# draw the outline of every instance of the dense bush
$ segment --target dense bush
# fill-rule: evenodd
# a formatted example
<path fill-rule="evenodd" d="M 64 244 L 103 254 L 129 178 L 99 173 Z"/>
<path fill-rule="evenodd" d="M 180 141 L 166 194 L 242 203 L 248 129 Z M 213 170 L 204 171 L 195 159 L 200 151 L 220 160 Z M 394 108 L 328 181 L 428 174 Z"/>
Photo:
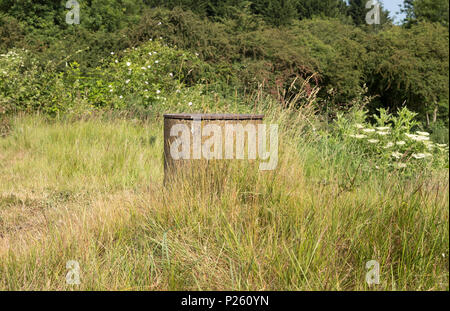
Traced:
<path fill-rule="evenodd" d="M 204 88 L 211 90 L 217 88 L 206 79 L 210 74 L 211 66 L 204 62 L 196 55 L 187 51 L 170 47 L 159 38 L 136 47 L 120 51 L 110 51 L 109 56 L 104 59 L 99 66 L 90 69 L 88 73 L 84 73 L 80 68 L 80 64 L 75 61 L 64 62 L 65 70 L 60 72 L 55 70 L 59 63 L 49 62 L 44 66 L 34 57 L 30 51 L 22 49 L 14 49 L 5 54 L 0 54 L 0 105 L 2 114 L 23 111 L 38 111 L 54 115 L 61 113 L 86 113 L 100 109 L 139 110 L 147 110 L 161 113 L 164 109 L 168 97 L 184 102 L 186 108 L 193 105 L 198 108 L 196 99 L 204 94 Z M 217 99 L 217 92 L 209 95 Z"/>
<path fill-rule="evenodd" d="M 395 110 L 405 104 L 411 109 L 419 113 L 423 122 L 427 115 L 435 114 L 434 121 L 439 117 L 443 120 L 448 119 L 449 52 L 448 47 L 449 41 L 448 30 L 438 24 L 420 23 L 410 28 L 392 27 L 369 38 L 368 43 L 368 60 L 365 67 L 365 80 L 368 84 L 371 94 L 380 96 L 376 106 L 390 108 Z"/>
<path fill-rule="evenodd" d="M 52 84 L 56 87 L 59 75 L 66 75 L 71 63 L 76 65 L 80 76 L 90 77 L 98 75 L 98 68 L 103 68 L 112 50 L 119 58 L 124 50 L 138 47 L 152 39 L 161 37 L 171 46 L 198 55 L 204 62 L 200 69 L 192 71 L 185 81 L 189 86 L 201 81 L 224 95 L 237 93 L 243 95 L 261 90 L 283 102 L 305 82 L 310 91 L 317 86 L 321 88 L 319 97 L 324 99 L 333 96 L 328 108 L 338 109 L 352 104 L 367 84 L 369 95 L 377 97 L 369 107 L 371 114 L 379 108 L 395 110 L 405 105 L 419 114 L 419 119 L 431 128 L 438 123 L 448 127 L 448 30 L 442 26 L 424 21 L 405 27 L 386 25 L 373 28 L 354 26 L 341 15 L 347 16 L 339 1 L 330 1 L 319 4 L 306 1 L 250 1 L 245 3 L 233 0 L 196 2 L 195 9 L 192 1 L 169 1 L 164 4 L 172 10 L 157 8 L 159 1 L 109 1 L 97 0 L 81 2 L 81 25 L 67 25 L 64 21 L 66 10 L 63 1 L 52 2 L 24 0 L 17 1 L 3 0 L 0 4 L 0 52 L 6 55 L 13 47 L 30 51 L 35 65 L 33 76 L 40 80 L 34 83 L 36 89 L 45 85 L 45 89 L 37 91 L 41 99 Z M 288 7 L 297 4 L 297 12 L 310 12 L 304 16 L 296 15 L 300 21 L 291 20 L 285 26 L 273 27 L 270 14 L 263 9 L 279 5 Z M 2 82 L 12 95 L 13 82 Z M 34 104 L 26 108 L 49 106 L 47 102 Z M 33 98 L 35 92 L 27 90 L 26 98 Z M 354 1 L 349 8 L 358 8 L 359 2 Z M 58 106 L 71 104 L 59 101 Z M 176 4 L 182 4 L 185 9 L 177 8 Z M 336 16 L 329 20 L 323 16 Z M 63 94 L 57 98 L 68 98 Z M 3 103 L 11 100 L 3 98 Z"/>

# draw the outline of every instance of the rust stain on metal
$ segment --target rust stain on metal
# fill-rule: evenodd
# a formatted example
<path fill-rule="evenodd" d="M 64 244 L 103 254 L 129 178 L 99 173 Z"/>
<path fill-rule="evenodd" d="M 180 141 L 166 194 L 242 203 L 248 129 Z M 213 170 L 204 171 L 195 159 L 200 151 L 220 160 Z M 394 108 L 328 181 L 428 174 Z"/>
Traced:
<path fill-rule="evenodd" d="M 167 119 L 193 120 L 262 120 L 264 117 L 264 115 L 240 114 L 201 114 L 195 113 L 191 114 L 183 113 L 178 114 L 164 114 L 164 118 Z"/>
<path fill-rule="evenodd" d="M 180 113 L 178 114 L 164 114 L 164 176 L 165 183 L 169 175 L 170 175 L 179 169 L 185 170 L 192 166 L 192 164 L 196 163 L 196 165 L 208 161 L 204 159 L 174 160 L 170 154 L 170 145 L 174 142 L 177 137 L 170 136 L 171 127 L 177 124 L 184 124 L 191 128 L 194 121 L 201 121 L 201 128 L 208 124 L 218 124 L 223 130 L 226 124 L 241 124 L 244 126 L 250 123 L 255 124 L 261 124 L 265 115 L 239 114 L 216 114 Z M 202 143 L 208 137 L 202 137 L 201 139 Z M 191 153 L 193 148 L 191 139 Z"/>

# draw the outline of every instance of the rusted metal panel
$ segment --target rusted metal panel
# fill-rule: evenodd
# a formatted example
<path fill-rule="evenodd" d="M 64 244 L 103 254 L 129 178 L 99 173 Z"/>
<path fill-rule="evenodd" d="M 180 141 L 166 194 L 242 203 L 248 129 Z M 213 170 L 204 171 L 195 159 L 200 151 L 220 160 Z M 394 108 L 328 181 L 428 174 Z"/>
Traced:
<path fill-rule="evenodd" d="M 208 124 L 216 124 L 220 126 L 222 130 L 222 140 L 225 140 L 224 129 L 226 124 L 240 124 L 245 127 L 249 123 L 257 125 L 262 123 L 264 115 L 234 114 L 193 114 L 184 113 L 180 114 L 164 114 L 164 180 L 166 184 L 168 176 L 174 176 L 174 173 L 178 170 L 187 170 L 195 168 L 204 168 L 209 166 L 207 165 L 201 165 L 209 162 L 203 158 L 197 159 L 189 158 L 191 159 L 173 159 L 170 153 L 170 145 L 178 138 L 170 135 L 171 128 L 177 124 L 184 124 L 190 129 L 192 129 L 193 122 L 200 121 L 200 130 Z M 193 155 L 193 139 L 190 139 L 190 154 Z M 209 137 L 200 137 L 201 145 Z"/>
<path fill-rule="evenodd" d="M 192 120 L 262 120 L 264 117 L 264 115 L 242 114 L 201 114 L 182 113 L 178 114 L 164 114 L 164 118 L 167 119 Z"/>

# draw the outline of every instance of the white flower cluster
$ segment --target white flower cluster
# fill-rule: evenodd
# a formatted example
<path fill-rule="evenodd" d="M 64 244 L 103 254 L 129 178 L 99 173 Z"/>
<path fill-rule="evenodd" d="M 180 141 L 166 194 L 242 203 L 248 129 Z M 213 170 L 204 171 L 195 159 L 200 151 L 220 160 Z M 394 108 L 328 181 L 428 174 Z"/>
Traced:
<path fill-rule="evenodd" d="M 405 135 L 409 138 L 416 141 L 428 141 L 430 140 L 429 135 L 429 133 L 423 132 L 415 132 L 418 134 L 412 134 L 406 133 Z"/>
<path fill-rule="evenodd" d="M 445 144 L 435 144 L 430 139 L 430 133 L 422 131 L 416 131 L 413 135 L 412 133 L 392 134 L 393 130 L 388 126 L 371 127 L 358 123 L 353 125 L 357 129 L 357 133 L 350 134 L 349 137 L 354 138 L 362 142 L 366 142 L 368 150 L 376 151 L 376 154 L 385 153 L 382 149 L 390 152 L 386 155 L 395 159 L 396 163 L 393 163 L 394 167 L 401 169 L 409 166 L 404 162 L 409 158 L 420 160 L 434 157 L 431 151 L 436 147 L 442 151 L 448 151 L 448 146 Z M 398 139 L 400 135 L 404 135 L 405 139 Z M 428 150 L 429 152 L 425 152 L 422 150 Z M 371 145 L 374 147 L 369 147 Z"/>

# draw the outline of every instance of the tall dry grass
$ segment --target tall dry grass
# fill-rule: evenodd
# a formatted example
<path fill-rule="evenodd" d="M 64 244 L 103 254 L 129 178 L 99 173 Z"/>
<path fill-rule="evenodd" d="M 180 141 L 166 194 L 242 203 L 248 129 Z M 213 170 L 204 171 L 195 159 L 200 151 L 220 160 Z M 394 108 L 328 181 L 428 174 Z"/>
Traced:
<path fill-rule="evenodd" d="M 98 118 L 88 120 L 47 122 L 40 117 L 16 117 L 11 122 L 11 132 L 0 140 L 0 289 L 7 290 L 448 290 L 449 221 L 448 172 L 435 171 L 411 177 L 392 172 L 359 173 L 345 151 L 335 146 L 323 147 L 308 131 L 313 125 L 307 110 L 294 113 L 272 112 L 267 118 L 284 125 L 280 129 L 279 163 L 276 171 L 260 173 L 254 166 L 236 163 L 189 178 L 181 177 L 163 187 L 162 126 L 160 121 L 103 120 Z M 369 287 L 365 281 L 366 261 L 377 260 L 381 267 L 381 284 Z M 81 270 L 81 285 L 66 285 L 67 260 L 78 260 Z"/>

